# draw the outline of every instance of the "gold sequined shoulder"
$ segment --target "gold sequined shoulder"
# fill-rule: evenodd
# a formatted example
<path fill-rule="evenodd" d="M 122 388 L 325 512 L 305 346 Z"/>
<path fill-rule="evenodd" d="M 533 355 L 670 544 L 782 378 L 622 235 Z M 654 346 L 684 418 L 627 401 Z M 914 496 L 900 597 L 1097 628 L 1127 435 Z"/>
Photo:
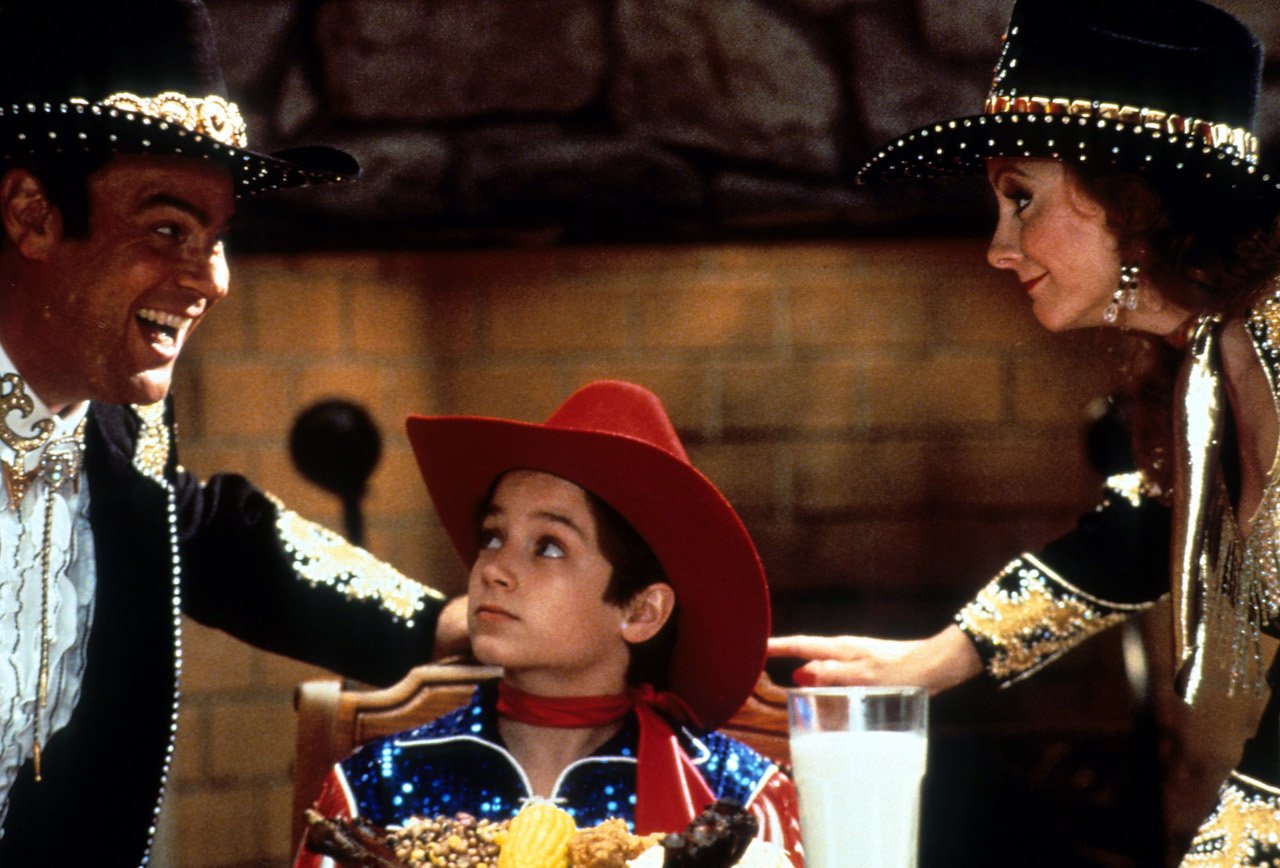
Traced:
<path fill-rule="evenodd" d="M 1245 327 L 1254 343 L 1258 355 L 1262 363 L 1273 397 L 1280 395 L 1280 289 L 1277 289 L 1254 305 L 1245 320 Z"/>
<path fill-rule="evenodd" d="M 334 532 L 287 509 L 280 500 L 268 494 L 277 511 L 276 530 L 293 560 L 295 572 L 303 579 L 313 584 L 327 586 L 353 599 L 374 600 L 384 609 L 409 626 L 428 598 L 444 599 L 440 592 L 409 578 L 363 549 L 351 544 Z"/>

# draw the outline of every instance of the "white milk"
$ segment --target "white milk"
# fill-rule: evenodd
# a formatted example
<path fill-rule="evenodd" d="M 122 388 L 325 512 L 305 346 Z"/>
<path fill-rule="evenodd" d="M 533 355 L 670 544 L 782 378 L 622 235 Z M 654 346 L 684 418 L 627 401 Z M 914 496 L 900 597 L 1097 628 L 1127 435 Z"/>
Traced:
<path fill-rule="evenodd" d="M 922 733 L 871 731 L 867 732 L 823 732 L 794 734 L 791 739 L 791 754 L 800 801 L 801 824 L 806 864 L 810 868 L 914 868 L 917 857 L 921 783 L 925 771 L 927 740 Z"/>

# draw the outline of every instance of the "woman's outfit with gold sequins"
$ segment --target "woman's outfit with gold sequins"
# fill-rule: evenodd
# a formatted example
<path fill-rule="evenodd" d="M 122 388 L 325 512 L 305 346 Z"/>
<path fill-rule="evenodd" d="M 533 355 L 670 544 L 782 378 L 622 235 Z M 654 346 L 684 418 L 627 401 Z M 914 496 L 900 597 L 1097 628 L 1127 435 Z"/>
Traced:
<path fill-rule="evenodd" d="M 1106 499 L 1071 532 L 1039 551 L 1014 558 L 955 618 L 983 659 L 988 676 L 1004 685 L 1030 675 L 1084 640 L 1173 593 L 1178 689 L 1191 702 L 1202 687 L 1208 660 L 1225 662 L 1232 691 L 1263 689 L 1260 634 L 1280 635 L 1280 471 L 1273 465 L 1267 476 L 1261 505 L 1248 536 L 1242 534 L 1232 506 L 1236 459 L 1233 421 L 1224 388 L 1219 342 L 1221 322 L 1206 315 L 1193 329 L 1177 392 L 1172 508 L 1164 506 L 1138 472 L 1109 478 Z M 1222 789 L 1217 807 L 1200 829 L 1183 864 L 1189 866 L 1273 865 L 1280 855 L 1280 666 L 1274 663 L 1264 679 L 1272 692 L 1255 736 L 1246 744 L 1241 760 Z M 1258 304 L 1244 321 L 1278 407 L 1280 403 L 1280 291 Z"/>

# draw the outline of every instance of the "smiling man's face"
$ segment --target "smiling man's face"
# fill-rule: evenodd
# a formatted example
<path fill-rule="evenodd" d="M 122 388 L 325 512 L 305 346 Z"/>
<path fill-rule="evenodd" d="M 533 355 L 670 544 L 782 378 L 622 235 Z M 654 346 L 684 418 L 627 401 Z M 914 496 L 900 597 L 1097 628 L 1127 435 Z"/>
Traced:
<path fill-rule="evenodd" d="M 173 365 L 194 328 L 228 290 L 228 273 L 222 238 L 234 211 L 232 184 L 228 170 L 210 161 L 183 157 L 118 156 L 90 176 L 88 186 L 89 220 L 86 238 L 59 238 L 44 262 L 47 293 L 40 316 L 47 331 L 60 336 L 38 391 L 46 404 L 55 407 L 90 399 L 113 403 L 150 404 L 165 397 L 171 384 Z"/>

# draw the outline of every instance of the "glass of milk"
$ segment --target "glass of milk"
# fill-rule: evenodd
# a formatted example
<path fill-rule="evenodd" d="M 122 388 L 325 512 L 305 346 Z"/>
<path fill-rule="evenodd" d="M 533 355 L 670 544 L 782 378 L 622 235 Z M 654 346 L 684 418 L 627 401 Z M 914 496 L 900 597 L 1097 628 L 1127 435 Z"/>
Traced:
<path fill-rule="evenodd" d="M 921 786 L 926 764 L 928 693 L 921 687 L 801 687 L 788 691 L 791 757 L 798 789 L 805 860 L 808 868 L 913 868 L 917 864 Z"/>

